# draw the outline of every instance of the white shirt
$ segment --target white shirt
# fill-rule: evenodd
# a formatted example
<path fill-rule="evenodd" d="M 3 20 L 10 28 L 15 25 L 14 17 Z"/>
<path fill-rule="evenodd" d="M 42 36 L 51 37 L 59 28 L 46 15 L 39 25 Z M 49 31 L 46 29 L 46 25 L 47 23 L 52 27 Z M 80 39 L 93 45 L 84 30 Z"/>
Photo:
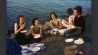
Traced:
<path fill-rule="evenodd" d="M 72 15 L 71 16 L 70 15 L 68 19 L 70 24 L 72 20 L 72 25 L 68 25 L 68 29 L 74 28 L 73 22 L 74 22 L 75 17 L 76 16 Z"/>

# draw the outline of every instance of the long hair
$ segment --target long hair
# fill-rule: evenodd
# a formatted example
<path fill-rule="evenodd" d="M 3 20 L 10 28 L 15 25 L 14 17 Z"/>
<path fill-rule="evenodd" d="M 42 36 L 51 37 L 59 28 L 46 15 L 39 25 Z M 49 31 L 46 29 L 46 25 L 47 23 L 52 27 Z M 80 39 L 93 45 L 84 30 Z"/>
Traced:
<path fill-rule="evenodd" d="M 67 13 L 67 17 L 68 17 L 73 14 L 73 9 L 72 8 L 68 8 L 66 12 Z"/>
<path fill-rule="evenodd" d="M 51 12 L 50 15 L 50 20 L 52 20 L 51 14 L 52 14 L 56 17 L 54 18 L 57 18 L 57 14 L 55 12 Z"/>
<path fill-rule="evenodd" d="M 37 17 L 33 17 L 32 21 L 32 25 L 35 26 L 35 20 L 39 20 Z"/>
<path fill-rule="evenodd" d="M 24 16 L 20 15 L 19 15 L 17 19 L 17 24 L 19 25 L 20 18 Z"/>

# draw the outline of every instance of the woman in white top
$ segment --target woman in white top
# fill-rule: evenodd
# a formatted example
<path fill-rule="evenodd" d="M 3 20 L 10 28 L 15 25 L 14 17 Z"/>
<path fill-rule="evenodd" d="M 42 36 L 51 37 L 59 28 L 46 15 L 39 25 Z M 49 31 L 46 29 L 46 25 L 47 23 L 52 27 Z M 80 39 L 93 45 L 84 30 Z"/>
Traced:
<path fill-rule="evenodd" d="M 73 12 L 74 11 L 70 8 L 68 8 L 66 12 L 66 19 L 69 21 L 63 20 L 62 21 L 62 25 L 63 27 L 67 27 L 69 30 L 73 24 L 72 20 L 74 19 Z"/>

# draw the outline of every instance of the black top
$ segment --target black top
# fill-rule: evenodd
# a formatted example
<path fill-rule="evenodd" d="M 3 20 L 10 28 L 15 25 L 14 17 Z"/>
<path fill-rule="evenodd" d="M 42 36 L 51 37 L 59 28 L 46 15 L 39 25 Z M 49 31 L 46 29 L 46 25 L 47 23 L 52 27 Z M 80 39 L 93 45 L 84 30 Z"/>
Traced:
<path fill-rule="evenodd" d="M 16 37 L 15 38 L 18 44 L 21 45 L 27 44 L 27 40 L 25 34 L 26 33 L 23 33 L 19 32 L 25 29 L 25 28 L 21 30 L 15 35 Z M 19 29 L 21 27 L 18 25 L 17 29 Z"/>
<path fill-rule="evenodd" d="M 20 31 L 26 30 L 25 29 L 25 27 L 18 32 L 18 33 L 22 33 Z M 17 22 L 18 27 L 16 28 L 19 29 L 20 27 Z"/>
<path fill-rule="evenodd" d="M 85 31 L 85 20 L 83 16 L 78 17 L 80 18 L 76 17 L 75 16 L 74 22 L 74 26 L 79 27 L 83 28 L 81 30 L 82 32 Z"/>

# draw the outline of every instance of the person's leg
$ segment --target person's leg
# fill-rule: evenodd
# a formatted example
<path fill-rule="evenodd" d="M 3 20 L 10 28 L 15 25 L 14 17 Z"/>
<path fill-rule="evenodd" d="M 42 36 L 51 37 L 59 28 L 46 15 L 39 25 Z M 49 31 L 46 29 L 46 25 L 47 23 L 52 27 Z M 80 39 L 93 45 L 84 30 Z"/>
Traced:
<path fill-rule="evenodd" d="M 22 45 L 28 44 L 28 42 L 27 38 L 25 34 L 22 34 L 21 36 L 21 40 L 20 40 Z"/>
<path fill-rule="evenodd" d="M 51 31 L 54 26 L 52 26 L 54 25 L 48 22 L 47 21 L 43 27 L 43 30 L 44 34 L 51 34 Z"/>
<path fill-rule="evenodd" d="M 43 26 L 43 30 L 46 30 L 51 28 L 50 23 L 49 22 L 45 22 L 45 24 Z"/>
<path fill-rule="evenodd" d="M 21 37 L 18 35 L 16 35 L 15 38 L 16 42 L 20 45 L 21 45 Z"/>
<path fill-rule="evenodd" d="M 64 23 L 67 21 L 63 20 L 62 21 L 61 23 L 63 27 L 67 27 L 68 29 L 68 24 Z"/>
<path fill-rule="evenodd" d="M 75 29 L 71 28 L 73 29 L 66 30 L 65 33 L 68 34 L 75 32 Z"/>
<path fill-rule="evenodd" d="M 66 37 L 75 37 L 81 34 L 81 30 L 77 29 L 74 30 L 74 31 L 70 33 L 66 33 Z"/>
<path fill-rule="evenodd" d="M 52 30 L 54 27 L 55 26 L 51 23 L 49 23 L 49 26 Z"/>
<path fill-rule="evenodd" d="M 34 36 L 31 34 L 29 34 L 28 39 L 29 43 L 31 44 L 35 42 Z"/>

